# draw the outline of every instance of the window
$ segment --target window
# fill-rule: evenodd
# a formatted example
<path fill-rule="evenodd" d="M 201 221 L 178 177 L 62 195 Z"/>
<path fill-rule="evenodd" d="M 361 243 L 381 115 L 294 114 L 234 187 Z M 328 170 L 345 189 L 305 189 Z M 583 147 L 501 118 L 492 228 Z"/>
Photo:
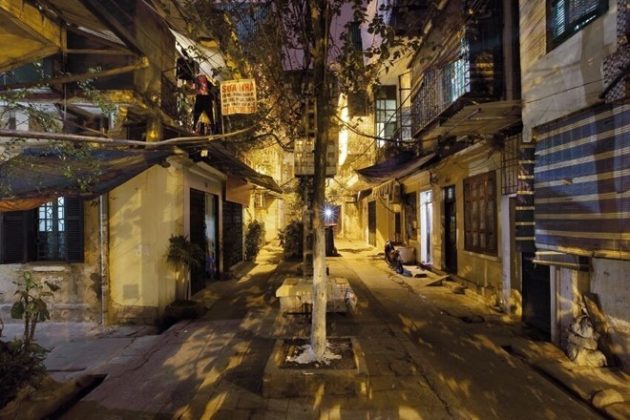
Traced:
<path fill-rule="evenodd" d="M 497 237 L 496 232 L 497 228 L 496 205 L 496 176 L 494 171 L 464 179 L 465 221 L 465 249 L 469 251 L 477 252 L 496 255 L 497 251 Z"/>
<path fill-rule="evenodd" d="M 65 237 L 65 203 L 63 197 L 59 197 L 56 201 L 52 201 L 43 205 L 38 208 L 38 227 L 37 250 L 37 260 L 61 260 L 63 255 L 65 255 L 66 244 Z"/>
<path fill-rule="evenodd" d="M 355 52 L 356 51 L 363 51 L 362 35 L 361 34 L 360 22 L 350 22 L 349 27 L 349 40 Z"/>
<path fill-rule="evenodd" d="M 504 148 L 502 152 L 502 165 L 501 169 L 502 179 L 502 194 L 507 195 L 516 194 L 518 187 L 519 156 L 522 137 L 522 133 L 518 133 L 505 137 L 504 142 Z"/>
<path fill-rule="evenodd" d="M 608 0 L 551 0 L 549 3 L 549 19 L 548 28 L 549 48 L 551 49 L 558 45 L 601 15 L 607 11 L 608 7 Z"/>
<path fill-rule="evenodd" d="M 396 86 L 382 86 L 377 89 L 375 103 L 376 129 L 377 137 L 388 139 L 392 139 L 395 134 L 397 126 L 397 115 Z M 383 146 L 386 141 L 378 140 L 377 143 L 379 147 Z"/>
<path fill-rule="evenodd" d="M 461 97 L 461 96 L 470 91 L 470 68 L 468 56 L 468 49 L 467 44 L 464 39 L 461 44 L 460 57 L 456 60 L 448 64 L 444 67 L 442 75 L 443 101 L 445 105 L 449 105 Z"/>
<path fill-rule="evenodd" d="M 0 263 L 17 263 L 33 261 L 58 261 L 79 262 L 83 260 L 83 207 L 82 200 L 78 198 L 66 198 L 60 197 L 33 210 L 0 213 Z"/>

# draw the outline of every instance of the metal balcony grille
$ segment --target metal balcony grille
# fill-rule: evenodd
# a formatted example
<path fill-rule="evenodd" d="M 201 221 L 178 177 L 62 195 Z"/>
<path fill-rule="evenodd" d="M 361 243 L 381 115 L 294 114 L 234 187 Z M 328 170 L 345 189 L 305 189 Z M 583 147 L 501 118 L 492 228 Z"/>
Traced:
<path fill-rule="evenodd" d="M 518 133 L 513 135 L 506 137 L 504 141 L 504 148 L 502 154 L 502 164 L 501 168 L 502 180 L 502 194 L 505 195 L 516 194 L 518 187 L 519 153 L 522 137 L 522 133 Z"/>

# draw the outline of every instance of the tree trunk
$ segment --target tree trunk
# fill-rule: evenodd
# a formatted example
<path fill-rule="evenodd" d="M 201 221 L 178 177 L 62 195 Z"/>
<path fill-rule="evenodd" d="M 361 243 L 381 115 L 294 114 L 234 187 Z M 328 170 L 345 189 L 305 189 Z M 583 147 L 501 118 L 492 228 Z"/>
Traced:
<path fill-rule="evenodd" d="M 314 240 L 313 253 L 314 265 L 312 294 L 313 298 L 311 335 L 311 346 L 317 358 L 322 359 L 326 349 L 326 326 L 327 284 L 325 249 L 325 232 L 323 215 L 325 202 L 326 156 L 328 130 L 330 119 L 330 94 L 327 83 L 327 61 L 328 27 L 327 23 L 329 8 L 327 0 L 320 0 L 311 4 L 311 17 L 313 26 L 314 42 L 313 56 L 314 88 L 316 103 L 316 119 L 317 123 L 314 156 L 314 169 L 313 226 Z"/>

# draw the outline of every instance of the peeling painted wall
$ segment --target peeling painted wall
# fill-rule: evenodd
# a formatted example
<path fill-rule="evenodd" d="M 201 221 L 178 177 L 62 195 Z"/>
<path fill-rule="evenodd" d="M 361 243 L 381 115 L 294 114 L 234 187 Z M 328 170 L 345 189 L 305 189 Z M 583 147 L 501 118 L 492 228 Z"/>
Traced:
<path fill-rule="evenodd" d="M 591 275 L 591 291 L 598 296 L 601 306 L 608 319 L 611 329 L 611 336 L 616 353 L 621 355 L 621 360 L 625 370 L 630 370 L 630 287 L 630 261 L 611 260 L 596 258 L 592 260 L 593 268 Z"/>
<path fill-rule="evenodd" d="M 10 308 L 14 301 L 14 293 L 16 288 L 13 282 L 19 280 L 25 271 L 30 271 L 35 279 L 43 281 L 48 281 L 61 287 L 50 300 L 49 308 L 51 313 L 51 319 L 55 321 L 100 322 L 101 301 L 101 278 L 99 272 L 99 231 L 98 200 L 84 202 L 84 263 L 46 262 L 31 262 L 24 264 L 0 264 L 0 315 L 5 322 L 14 322 L 10 316 Z"/>

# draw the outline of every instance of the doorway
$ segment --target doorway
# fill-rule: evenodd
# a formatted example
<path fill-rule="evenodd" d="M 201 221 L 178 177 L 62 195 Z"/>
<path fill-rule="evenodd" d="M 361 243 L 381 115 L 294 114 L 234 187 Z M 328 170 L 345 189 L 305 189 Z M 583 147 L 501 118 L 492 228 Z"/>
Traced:
<path fill-rule="evenodd" d="M 219 263 L 221 255 L 220 256 L 219 238 L 218 234 L 219 230 L 219 197 L 214 194 L 205 193 L 205 218 L 206 236 L 208 249 L 207 250 L 208 254 L 205 271 L 210 280 L 214 280 L 219 278 Z"/>
<path fill-rule="evenodd" d="M 205 193 L 198 190 L 190 189 L 190 241 L 194 244 L 198 245 L 203 251 L 207 250 L 205 220 Z M 190 270 L 191 291 L 191 295 L 193 295 L 205 287 L 205 274 L 203 266 L 192 266 Z"/>
<path fill-rule="evenodd" d="M 218 233 L 219 225 L 219 214 L 218 209 L 219 199 L 217 195 L 203 192 L 195 189 L 190 189 L 190 241 L 198 246 L 203 250 L 206 257 L 204 264 L 198 267 L 191 267 L 191 293 L 194 294 L 206 287 L 206 279 L 217 279 L 219 275 L 219 267 L 217 262 L 219 261 Z"/>
<path fill-rule="evenodd" d="M 420 261 L 424 264 L 432 264 L 431 240 L 432 224 L 433 220 L 432 201 L 432 191 L 428 190 L 420 193 Z"/>
<path fill-rule="evenodd" d="M 456 238 L 457 234 L 456 227 L 456 207 L 455 186 L 448 186 L 443 189 L 444 205 L 444 268 L 446 272 L 453 273 L 457 273 L 457 243 Z"/>
<path fill-rule="evenodd" d="M 522 306 L 523 310 L 522 314 L 523 322 L 532 326 L 544 334 L 544 339 L 549 340 L 551 331 L 551 312 L 550 289 L 550 268 L 545 265 L 535 264 L 533 261 L 536 253 L 522 253 Z"/>
<path fill-rule="evenodd" d="M 368 202 L 368 243 L 372 246 L 376 246 L 376 201 Z"/>

